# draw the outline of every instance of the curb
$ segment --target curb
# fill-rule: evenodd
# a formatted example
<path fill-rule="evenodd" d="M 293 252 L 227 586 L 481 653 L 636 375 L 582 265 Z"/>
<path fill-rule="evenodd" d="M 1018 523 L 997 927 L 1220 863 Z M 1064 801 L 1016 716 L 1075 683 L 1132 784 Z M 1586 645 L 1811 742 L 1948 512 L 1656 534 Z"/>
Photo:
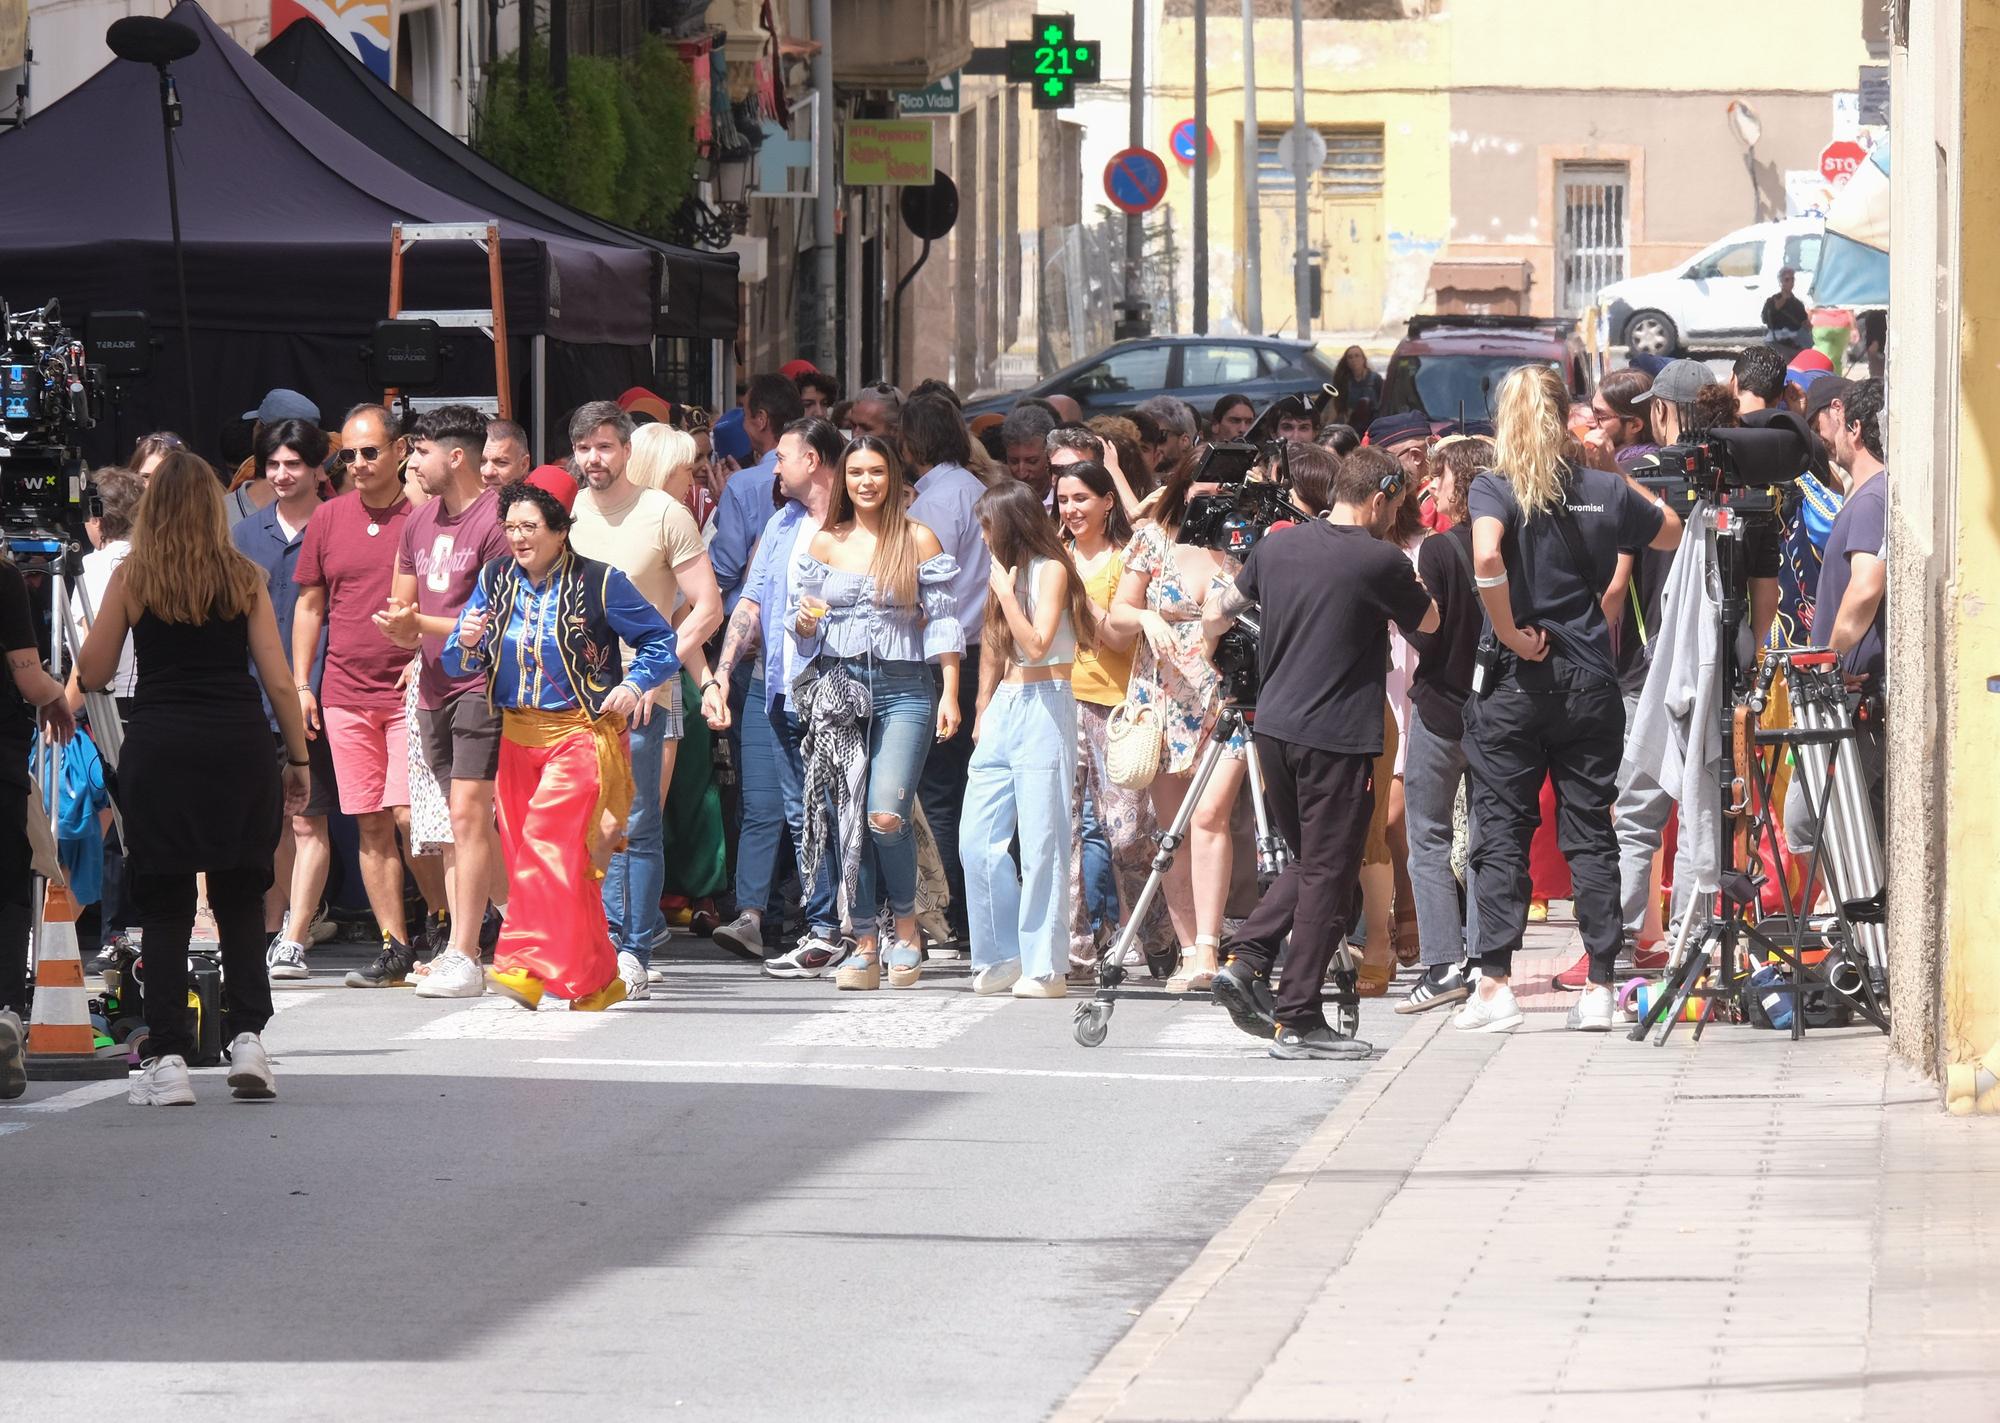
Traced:
<path fill-rule="evenodd" d="M 1296 1153 L 1152 1303 L 1050 1416 L 1051 1423 L 1099 1423 L 1107 1417 L 1135 1380 L 1150 1367 L 1205 1298 L 1242 1261 L 1265 1230 L 1273 1224 L 1415 1059 L 1429 1046 L 1452 1015 L 1447 1010 L 1423 1014 L 1351 1088 Z"/>

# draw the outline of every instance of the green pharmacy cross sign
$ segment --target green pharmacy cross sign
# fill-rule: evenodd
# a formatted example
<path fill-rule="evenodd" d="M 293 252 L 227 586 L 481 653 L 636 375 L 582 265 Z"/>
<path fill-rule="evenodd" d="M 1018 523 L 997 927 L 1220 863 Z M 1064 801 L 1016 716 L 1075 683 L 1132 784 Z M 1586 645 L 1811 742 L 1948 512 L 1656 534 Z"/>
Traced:
<path fill-rule="evenodd" d="M 1052 109 L 1074 105 L 1077 86 L 1099 82 L 1099 54 L 1096 42 L 1074 38 L 1072 15 L 1034 15 L 1034 39 L 1011 41 L 1006 46 L 1009 81 L 1032 85 L 1033 108 Z"/>

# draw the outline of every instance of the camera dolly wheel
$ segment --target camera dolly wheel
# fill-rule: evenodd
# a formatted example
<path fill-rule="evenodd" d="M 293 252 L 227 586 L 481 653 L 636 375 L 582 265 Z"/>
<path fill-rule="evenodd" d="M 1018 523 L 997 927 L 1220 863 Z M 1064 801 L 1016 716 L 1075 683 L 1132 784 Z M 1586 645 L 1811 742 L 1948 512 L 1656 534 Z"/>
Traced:
<path fill-rule="evenodd" d="M 1114 1002 L 1107 1000 L 1091 1000 L 1078 1005 L 1074 1013 L 1074 1038 L 1079 1045 L 1087 1047 L 1101 1046 L 1107 1038 Z"/>

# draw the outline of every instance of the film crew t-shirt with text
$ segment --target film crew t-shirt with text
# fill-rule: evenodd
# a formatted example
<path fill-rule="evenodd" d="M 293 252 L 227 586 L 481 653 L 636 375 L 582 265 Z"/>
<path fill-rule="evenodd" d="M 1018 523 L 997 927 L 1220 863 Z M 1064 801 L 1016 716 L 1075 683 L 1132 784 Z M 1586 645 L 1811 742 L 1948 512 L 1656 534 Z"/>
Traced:
<path fill-rule="evenodd" d="M 1358 527 L 1334 525 L 1317 518 L 1267 535 L 1256 545 L 1235 578 L 1236 591 L 1262 605 L 1256 732 L 1285 742 L 1330 753 L 1375 756 L 1382 752 L 1390 621 L 1406 634 L 1419 627 L 1432 602 L 1404 552 Z"/>
<path fill-rule="evenodd" d="M 1646 548 L 1659 533 L 1665 513 L 1616 473 L 1571 465 L 1565 468 L 1564 498 L 1588 567 L 1578 570 L 1556 512 L 1525 519 L 1505 474 L 1483 471 L 1472 482 L 1467 496 L 1472 520 L 1495 519 L 1504 526 L 1501 545 L 1513 615 L 1518 626 L 1542 628 L 1550 638 L 1550 659 L 1565 662 L 1597 679 L 1614 683 L 1618 674 L 1601 597 L 1610 580 L 1619 549 Z"/>
<path fill-rule="evenodd" d="M 456 516 L 449 514 L 443 498 L 434 498 L 415 512 L 404 525 L 397 561 L 397 571 L 416 577 L 418 610 L 423 616 L 456 619 L 470 598 L 484 563 L 510 554 L 501 526 L 497 490 L 485 490 Z M 422 639 L 423 654 L 417 700 L 421 709 L 437 711 L 458 694 L 484 686 L 482 673 L 454 680 L 441 665 L 444 638 L 427 634 Z"/>

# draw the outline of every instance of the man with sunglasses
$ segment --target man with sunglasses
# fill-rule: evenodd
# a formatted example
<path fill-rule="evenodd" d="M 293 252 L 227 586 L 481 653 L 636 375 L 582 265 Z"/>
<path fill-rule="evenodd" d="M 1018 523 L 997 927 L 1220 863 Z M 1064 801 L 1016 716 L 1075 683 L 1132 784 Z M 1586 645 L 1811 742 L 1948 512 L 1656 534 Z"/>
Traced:
<path fill-rule="evenodd" d="M 369 967 L 346 976 L 351 987 L 388 987 L 405 985 L 413 958 L 406 931 L 397 829 L 408 827 L 408 730 L 401 680 L 410 654 L 382 635 L 373 618 L 389 601 L 403 526 L 412 511 L 401 480 L 404 446 L 383 406 L 368 404 L 352 409 L 342 427 L 342 448 L 335 459 L 348 470 L 348 490 L 317 508 L 307 524 L 294 575 L 299 591 L 292 632 L 293 668 L 311 667 L 323 627 L 328 635 L 320 693 L 302 676 L 297 691 L 309 734 L 324 734 L 332 756 L 340 808 L 358 822 L 361 877 L 384 940 L 381 952 Z"/>

